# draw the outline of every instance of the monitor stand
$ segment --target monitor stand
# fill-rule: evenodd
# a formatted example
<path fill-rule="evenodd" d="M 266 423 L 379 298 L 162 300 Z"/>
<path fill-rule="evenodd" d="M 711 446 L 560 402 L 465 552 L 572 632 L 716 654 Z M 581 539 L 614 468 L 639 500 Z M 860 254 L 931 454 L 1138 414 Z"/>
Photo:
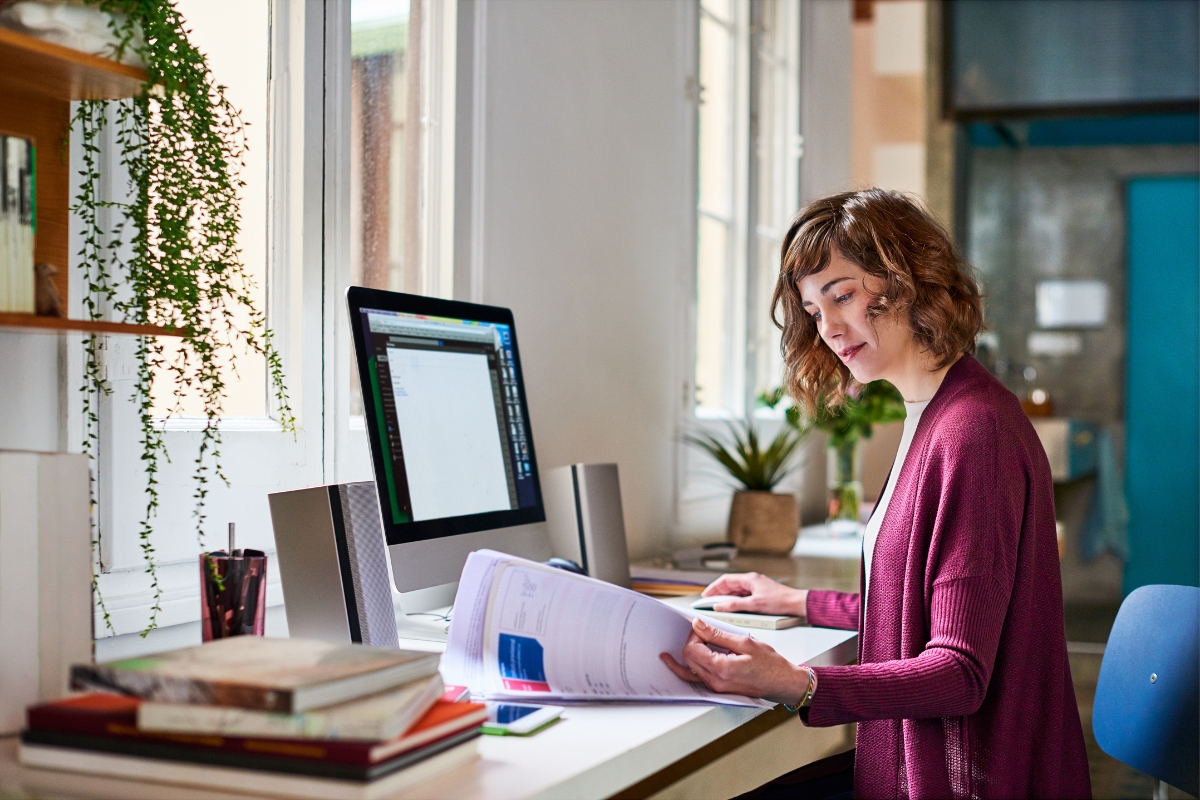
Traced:
<path fill-rule="evenodd" d="M 399 639 L 439 643 L 444 645 L 447 641 L 457 583 L 401 594 L 392 589 L 392 598 Z"/>

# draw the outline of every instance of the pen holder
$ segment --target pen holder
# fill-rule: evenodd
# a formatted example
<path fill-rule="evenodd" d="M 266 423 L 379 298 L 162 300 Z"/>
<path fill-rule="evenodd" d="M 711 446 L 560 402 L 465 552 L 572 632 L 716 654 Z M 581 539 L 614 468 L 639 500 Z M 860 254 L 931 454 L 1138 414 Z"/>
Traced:
<path fill-rule="evenodd" d="M 267 557 L 262 551 L 248 550 L 234 550 L 232 557 L 224 552 L 204 553 L 200 555 L 202 623 L 202 640 L 206 641 L 240 635 L 263 635 L 266 597 Z"/>

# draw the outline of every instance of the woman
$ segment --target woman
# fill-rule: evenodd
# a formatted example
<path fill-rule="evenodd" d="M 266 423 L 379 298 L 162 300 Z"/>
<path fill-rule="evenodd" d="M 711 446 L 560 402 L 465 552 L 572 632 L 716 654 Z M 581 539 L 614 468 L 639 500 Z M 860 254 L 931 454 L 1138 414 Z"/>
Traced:
<path fill-rule="evenodd" d="M 809 726 L 858 723 L 853 792 L 859 798 L 1089 797 L 1088 763 L 1066 653 L 1052 481 L 1046 456 L 1017 399 L 971 356 L 982 321 L 982 300 L 972 276 L 939 225 L 919 206 L 898 194 L 875 189 L 837 195 L 812 203 L 795 218 L 783 243 L 781 272 L 773 298 L 773 315 L 782 328 L 786 381 L 794 398 L 811 410 L 823 391 L 842 392 L 884 378 L 903 394 L 908 412 L 900 451 L 865 534 L 861 594 L 791 589 L 757 574 L 722 576 L 704 594 L 740 596 L 716 609 L 806 616 L 812 625 L 859 630 L 858 665 L 813 668 L 792 664 L 762 642 L 726 634 L 697 620 L 679 663 L 665 653 L 663 659 L 679 677 L 731 692 L 797 705 Z"/>

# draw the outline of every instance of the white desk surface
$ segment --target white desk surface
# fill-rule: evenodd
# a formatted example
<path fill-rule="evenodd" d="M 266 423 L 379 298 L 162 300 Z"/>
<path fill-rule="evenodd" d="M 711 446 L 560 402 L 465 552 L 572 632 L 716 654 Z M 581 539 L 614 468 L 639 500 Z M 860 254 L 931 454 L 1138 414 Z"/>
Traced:
<path fill-rule="evenodd" d="M 485 800 L 515 800 L 519 798 L 605 798 L 644 780 L 747 723 L 764 711 L 759 709 L 693 705 L 639 704 L 597 704 L 568 707 L 560 722 L 529 738 L 481 736 L 479 759 L 472 764 L 395 795 L 409 800 L 446 797 Z M 91 778 L 81 775 L 40 773 L 41 779 L 15 763 L 15 746 L 10 739 L 0 741 L 0 794 L 17 797 L 150 797 L 156 786 L 165 789 L 165 785 Z M 754 637 L 768 643 L 796 663 L 828 664 L 849 663 L 856 657 L 856 632 L 801 627 L 780 631 L 753 631 Z M 399 646 L 428 651 L 439 651 L 444 645 L 426 641 L 401 639 Z M 676 598 L 667 602 L 685 604 L 693 598 Z M 177 796 L 196 796 L 196 790 L 183 790 Z"/>

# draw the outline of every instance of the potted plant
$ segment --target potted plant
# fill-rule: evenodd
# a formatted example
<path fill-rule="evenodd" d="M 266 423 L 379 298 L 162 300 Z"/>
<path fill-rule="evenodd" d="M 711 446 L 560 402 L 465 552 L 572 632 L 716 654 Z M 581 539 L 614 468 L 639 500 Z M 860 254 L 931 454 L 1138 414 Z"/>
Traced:
<path fill-rule="evenodd" d="M 813 414 L 806 418 L 795 404 L 787 409 L 786 417 L 791 428 L 798 431 L 821 430 L 828 435 L 828 461 L 827 478 L 829 493 L 827 524 L 832 532 L 843 534 L 857 533 L 860 526 L 859 516 L 863 489 L 861 479 L 861 441 L 873 435 L 873 425 L 901 420 L 906 416 L 902 396 L 889 382 L 880 379 L 847 393 L 837 402 L 830 402 L 830 393 L 823 394 Z M 784 390 L 780 388 L 760 396 L 760 402 L 769 407 L 775 407 L 784 398 Z"/>
<path fill-rule="evenodd" d="M 140 419 L 140 440 L 147 481 L 144 512 L 139 534 L 154 594 L 146 633 L 156 625 L 161 595 L 150 537 L 159 501 L 158 469 L 168 456 L 161 426 L 151 415 L 155 381 L 169 379 L 176 409 L 189 392 L 201 395 L 205 420 L 194 461 L 194 516 L 201 549 L 209 480 L 225 480 L 220 463 L 220 420 L 227 391 L 228 368 L 236 369 L 237 354 L 250 352 L 265 359 L 274 401 L 274 415 L 284 430 L 295 430 L 284 381 L 282 362 L 263 313 L 253 300 L 253 281 L 244 266 L 237 238 L 241 224 L 240 197 L 246 140 L 242 117 L 214 79 L 204 55 L 191 43 L 182 17 L 170 0 L 83 0 L 104 15 L 112 35 L 112 59 L 144 63 L 147 77 L 140 94 L 125 100 L 86 100 L 78 103 L 71 130 L 81 141 L 80 187 L 71 208 L 84 245 L 78 253 L 85 291 L 83 301 L 87 317 L 161 326 L 182 333 L 182 346 L 169 350 L 155 337 L 138 338 L 135 390 Z M 99 396 L 112 393 L 98 355 L 99 337 L 92 335 L 85 340 L 84 386 L 85 452 L 95 457 Z M 112 125 L 117 158 L 129 178 L 124 196 L 109 199 L 102 191 L 101 133 Z M 106 622 L 109 618 L 94 580 L 93 585 Z"/>
<path fill-rule="evenodd" d="M 734 494 L 727 527 L 727 539 L 741 550 L 780 554 L 789 553 L 797 540 L 799 528 L 799 508 L 792 493 L 774 493 L 773 489 L 793 470 L 792 458 L 807 431 L 786 424 L 764 450 L 752 421 L 746 420 L 739 423 L 730 423 L 727 438 L 701 432 L 686 436 L 686 441 L 712 456 L 740 487 Z"/>

